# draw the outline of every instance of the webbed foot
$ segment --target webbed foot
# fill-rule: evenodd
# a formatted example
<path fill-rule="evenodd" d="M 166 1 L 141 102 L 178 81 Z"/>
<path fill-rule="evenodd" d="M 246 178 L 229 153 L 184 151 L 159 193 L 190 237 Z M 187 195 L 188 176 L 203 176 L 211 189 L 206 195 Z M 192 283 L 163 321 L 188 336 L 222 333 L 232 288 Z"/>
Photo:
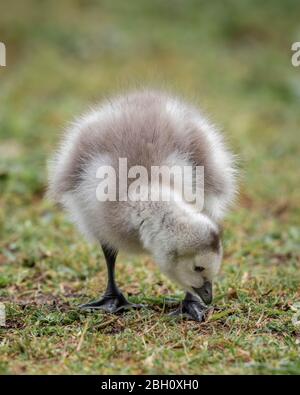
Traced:
<path fill-rule="evenodd" d="M 105 311 L 109 313 L 121 313 L 132 308 L 137 309 L 144 307 L 142 304 L 135 304 L 128 301 L 121 292 L 117 294 L 113 294 L 105 295 L 99 300 L 93 301 L 83 305 L 79 306 L 80 309 L 89 311 L 96 310 L 101 310 Z"/>
<path fill-rule="evenodd" d="M 186 298 L 182 301 L 179 307 L 174 311 L 169 314 L 171 316 L 177 317 L 176 316 L 191 320 L 197 321 L 198 322 L 202 322 L 205 320 L 208 309 L 205 305 L 202 304 L 196 299 L 189 294 L 187 294 Z"/>

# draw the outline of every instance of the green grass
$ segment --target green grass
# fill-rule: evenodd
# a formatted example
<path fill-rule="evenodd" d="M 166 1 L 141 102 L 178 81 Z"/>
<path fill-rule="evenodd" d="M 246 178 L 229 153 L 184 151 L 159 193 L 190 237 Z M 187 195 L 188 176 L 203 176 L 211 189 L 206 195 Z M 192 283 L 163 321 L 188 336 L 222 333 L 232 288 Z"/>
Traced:
<path fill-rule="evenodd" d="M 241 2 L 167 1 L 42 1 L 12 1 L 0 5 L 0 38 L 7 46 L 7 68 L 0 68 L 0 301 L 6 304 L 7 326 L 0 328 L 0 373 L 167 373 L 299 374 L 300 328 L 297 319 L 300 297 L 300 234 L 299 183 L 300 149 L 299 139 L 300 69 L 291 66 L 291 42 L 300 41 L 299 1 L 245 1 Z M 225 255 L 221 273 L 215 284 L 214 309 L 205 323 L 177 322 L 167 316 L 170 307 L 166 299 L 171 296 L 180 300 L 183 293 L 161 275 L 151 258 L 120 255 L 118 261 L 120 287 L 130 295 L 128 299 L 149 304 L 148 309 L 119 316 L 80 313 L 77 308 L 80 303 L 97 296 L 105 287 L 105 270 L 104 259 L 97 246 L 89 246 L 66 220 L 65 215 L 43 198 L 46 182 L 46 160 L 56 144 L 63 126 L 76 114 L 107 95 L 142 83 L 171 89 L 200 104 L 226 132 L 233 148 L 239 154 L 242 173 L 240 198 L 224 225 Z"/>

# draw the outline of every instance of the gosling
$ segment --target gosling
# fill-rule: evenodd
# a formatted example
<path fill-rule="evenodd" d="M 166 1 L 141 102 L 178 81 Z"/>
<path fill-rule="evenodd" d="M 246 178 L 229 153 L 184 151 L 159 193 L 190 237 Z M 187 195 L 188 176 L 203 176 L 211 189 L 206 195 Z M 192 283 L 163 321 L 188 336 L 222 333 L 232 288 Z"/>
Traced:
<path fill-rule="evenodd" d="M 219 270 L 223 254 L 220 233 L 220 224 L 232 203 L 236 192 L 236 176 L 234 156 L 227 147 L 220 132 L 194 107 L 167 93 L 149 90 L 141 90 L 113 98 L 79 118 L 69 127 L 56 153 L 50 162 L 49 171 L 49 196 L 64 207 L 77 227 L 87 238 L 101 245 L 107 265 L 107 288 L 101 299 L 82 305 L 83 309 L 95 310 L 100 309 L 110 313 L 116 313 L 141 306 L 129 302 L 118 288 L 115 278 L 115 263 L 119 249 L 135 253 L 149 252 L 164 274 L 179 285 L 186 293 L 180 307 L 172 313 L 198 321 L 205 319 L 206 306 L 212 302 L 212 283 Z M 183 177 L 183 187 L 191 192 L 197 184 L 202 185 L 202 204 L 198 204 L 195 199 L 187 199 L 174 182 L 159 182 L 140 177 L 140 188 L 133 188 L 138 179 L 134 170 L 135 177 L 127 178 L 125 186 L 120 187 L 120 181 L 124 181 L 127 176 L 120 166 L 120 161 L 125 159 L 128 170 L 140 165 L 150 173 L 152 168 L 192 168 L 192 177 Z M 101 169 L 112 169 L 116 179 L 110 178 Z M 160 192 L 158 200 L 149 198 L 151 191 Z M 107 190 L 114 191 L 116 199 L 106 198 Z M 195 171 L 199 167 L 205 171 L 200 174 Z"/>

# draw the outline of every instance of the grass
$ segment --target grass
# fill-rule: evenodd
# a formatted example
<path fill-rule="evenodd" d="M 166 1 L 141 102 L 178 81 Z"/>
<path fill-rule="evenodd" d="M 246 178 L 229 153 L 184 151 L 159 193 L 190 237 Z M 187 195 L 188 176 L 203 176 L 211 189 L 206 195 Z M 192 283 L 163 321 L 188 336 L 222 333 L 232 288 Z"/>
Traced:
<path fill-rule="evenodd" d="M 299 326 L 300 274 L 299 247 L 300 243 L 299 174 L 300 158 L 299 133 L 300 69 L 291 65 L 291 43 L 300 39 L 299 1 L 238 2 L 166 1 L 82 1 L 44 2 L 12 0 L 0 6 L 0 38 L 7 46 L 7 67 L 0 70 L 0 300 L 6 306 L 7 326 L 0 328 L 0 373 L 81 373 L 250 374 L 299 374 L 300 330 Z M 183 293 L 161 275 L 151 258 L 120 255 L 118 261 L 119 284 L 132 301 L 148 303 L 148 309 L 119 316 L 79 313 L 77 305 L 98 295 L 105 285 L 105 268 L 103 256 L 97 247 L 86 244 L 58 209 L 43 198 L 46 182 L 46 160 L 57 142 L 61 129 L 73 116 L 107 95 L 140 83 L 170 88 L 201 105 L 225 131 L 235 151 L 239 154 L 242 173 L 240 198 L 224 225 L 225 255 L 221 273 L 215 285 L 214 309 L 205 323 L 176 322 L 165 314 L 171 309 L 167 298 L 181 299 Z"/>

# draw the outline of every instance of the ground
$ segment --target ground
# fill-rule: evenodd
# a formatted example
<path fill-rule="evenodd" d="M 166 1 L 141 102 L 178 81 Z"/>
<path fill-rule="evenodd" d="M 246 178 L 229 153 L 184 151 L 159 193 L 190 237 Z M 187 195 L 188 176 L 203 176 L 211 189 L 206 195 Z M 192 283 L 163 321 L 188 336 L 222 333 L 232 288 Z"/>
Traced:
<path fill-rule="evenodd" d="M 299 248 L 300 242 L 299 133 L 300 69 L 291 65 L 291 44 L 300 40 L 299 1 L 232 1 L 226 2 L 178 1 L 78 1 L 12 1 L 0 5 L 0 38 L 7 46 L 7 67 L 0 69 L 0 301 L 6 305 L 7 327 L 0 327 L 0 373 L 40 373 L 205 374 L 300 373 L 300 289 L 300 270 Z M 80 313 L 77 305 L 99 295 L 105 285 L 105 263 L 99 248 L 87 244 L 68 221 L 64 214 L 43 196 L 47 182 L 46 161 L 55 146 L 64 127 L 74 116 L 110 94 L 140 84 L 168 88 L 202 107 L 224 131 L 231 146 L 237 154 L 240 171 L 240 193 L 235 206 L 224 224 L 225 257 L 220 275 L 214 286 L 214 307 L 205 323 L 175 321 L 167 316 L 169 296 L 180 300 L 184 294 L 160 273 L 150 257 L 120 255 L 117 260 L 119 284 L 132 301 L 147 303 L 150 308 L 120 316 Z"/>

